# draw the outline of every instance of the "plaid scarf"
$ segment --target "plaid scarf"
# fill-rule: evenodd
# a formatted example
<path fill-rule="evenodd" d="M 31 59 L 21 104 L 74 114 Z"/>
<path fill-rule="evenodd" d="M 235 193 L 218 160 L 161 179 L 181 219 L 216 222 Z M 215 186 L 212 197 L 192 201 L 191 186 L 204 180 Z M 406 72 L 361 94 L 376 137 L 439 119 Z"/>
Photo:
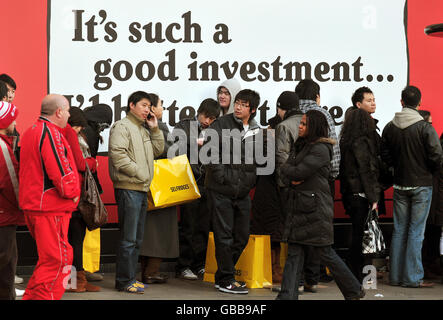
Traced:
<path fill-rule="evenodd" d="M 337 143 L 333 147 L 333 156 L 331 162 L 330 180 L 334 180 L 338 177 L 339 173 L 340 159 L 340 153 L 339 142 L 335 130 L 335 124 L 331 116 L 328 111 L 324 109 L 317 105 L 315 101 L 311 100 L 306 100 L 300 99 L 300 110 L 305 113 L 310 110 L 316 110 L 322 112 L 325 116 L 327 120 L 329 127 L 329 138 L 334 139 Z"/>

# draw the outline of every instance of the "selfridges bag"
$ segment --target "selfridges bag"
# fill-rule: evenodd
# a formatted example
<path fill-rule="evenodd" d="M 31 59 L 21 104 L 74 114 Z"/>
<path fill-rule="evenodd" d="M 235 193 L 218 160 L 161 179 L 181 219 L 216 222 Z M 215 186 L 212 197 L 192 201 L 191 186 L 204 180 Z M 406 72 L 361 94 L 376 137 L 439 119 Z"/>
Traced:
<path fill-rule="evenodd" d="M 78 205 L 78 209 L 80 212 L 87 226 L 88 230 L 91 231 L 100 227 L 107 223 L 107 218 L 108 216 L 107 211 L 102 201 L 99 193 L 93 176 L 87 164 L 86 165 L 86 169 L 84 175 L 84 179 L 81 191 L 80 200 Z"/>
<path fill-rule="evenodd" d="M 365 224 L 365 228 L 363 237 L 362 250 L 363 254 L 375 254 L 382 253 L 386 248 L 385 242 L 380 228 L 378 222 L 378 213 L 374 210 L 369 209 L 368 216 Z"/>
<path fill-rule="evenodd" d="M 186 155 L 182 155 L 169 159 L 160 159 L 154 161 L 154 176 L 148 194 L 148 211 L 182 204 L 193 201 L 201 197 L 200 193 L 187 157 Z"/>

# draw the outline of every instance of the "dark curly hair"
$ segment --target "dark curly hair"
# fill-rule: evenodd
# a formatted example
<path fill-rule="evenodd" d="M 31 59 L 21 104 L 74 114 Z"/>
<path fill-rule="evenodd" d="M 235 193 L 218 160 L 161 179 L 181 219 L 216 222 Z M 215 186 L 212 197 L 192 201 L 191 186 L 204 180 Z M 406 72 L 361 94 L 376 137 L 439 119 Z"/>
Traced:
<path fill-rule="evenodd" d="M 342 147 L 351 146 L 355 139 L 364 136 L 372 137 L 372 133 L 376 130 L 375 123 L 369 113 L 362 109 L 357 108 L 352 110 L 346 115 L 345 120 L 342 127 L 340 135 L 340 146 Z"/>

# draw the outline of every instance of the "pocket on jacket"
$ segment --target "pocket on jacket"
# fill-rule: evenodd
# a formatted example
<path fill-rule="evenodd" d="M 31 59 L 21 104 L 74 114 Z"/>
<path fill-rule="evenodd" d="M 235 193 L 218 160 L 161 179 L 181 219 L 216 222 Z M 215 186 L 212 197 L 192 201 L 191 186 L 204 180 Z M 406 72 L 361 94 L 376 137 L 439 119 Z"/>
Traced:
<path fill-rule="evenodd" d="M 317 196 L 314 192 L 310 191 L 299 191 L 295 200 L 296 212 L 297 213 L 305 214 L 309 214 L 315 212 L 317 208 L 317 203 L 318 201 Z"/>

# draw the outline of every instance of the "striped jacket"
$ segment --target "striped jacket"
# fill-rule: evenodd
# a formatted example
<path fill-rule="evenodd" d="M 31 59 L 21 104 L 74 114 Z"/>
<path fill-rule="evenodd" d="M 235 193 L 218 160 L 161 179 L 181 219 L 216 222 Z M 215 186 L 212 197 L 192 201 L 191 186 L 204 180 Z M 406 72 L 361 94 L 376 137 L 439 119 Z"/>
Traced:
<path fill-rule="evenodd" d="M 67 141 L 60 131 L 59 127 L 52 123 L 44 117 L 40 117 L 35 124 L 24 133 L 21 140 L 19 180 L 19 203 L 23 211 L 32 211 L 32 213 L 46 215 L 65 213 L 70 213 L 76 209 L 78 201 L 74 202 L 73 199 L 80 196 L 80 189 L 78 172 L 71 149 Z"/>

